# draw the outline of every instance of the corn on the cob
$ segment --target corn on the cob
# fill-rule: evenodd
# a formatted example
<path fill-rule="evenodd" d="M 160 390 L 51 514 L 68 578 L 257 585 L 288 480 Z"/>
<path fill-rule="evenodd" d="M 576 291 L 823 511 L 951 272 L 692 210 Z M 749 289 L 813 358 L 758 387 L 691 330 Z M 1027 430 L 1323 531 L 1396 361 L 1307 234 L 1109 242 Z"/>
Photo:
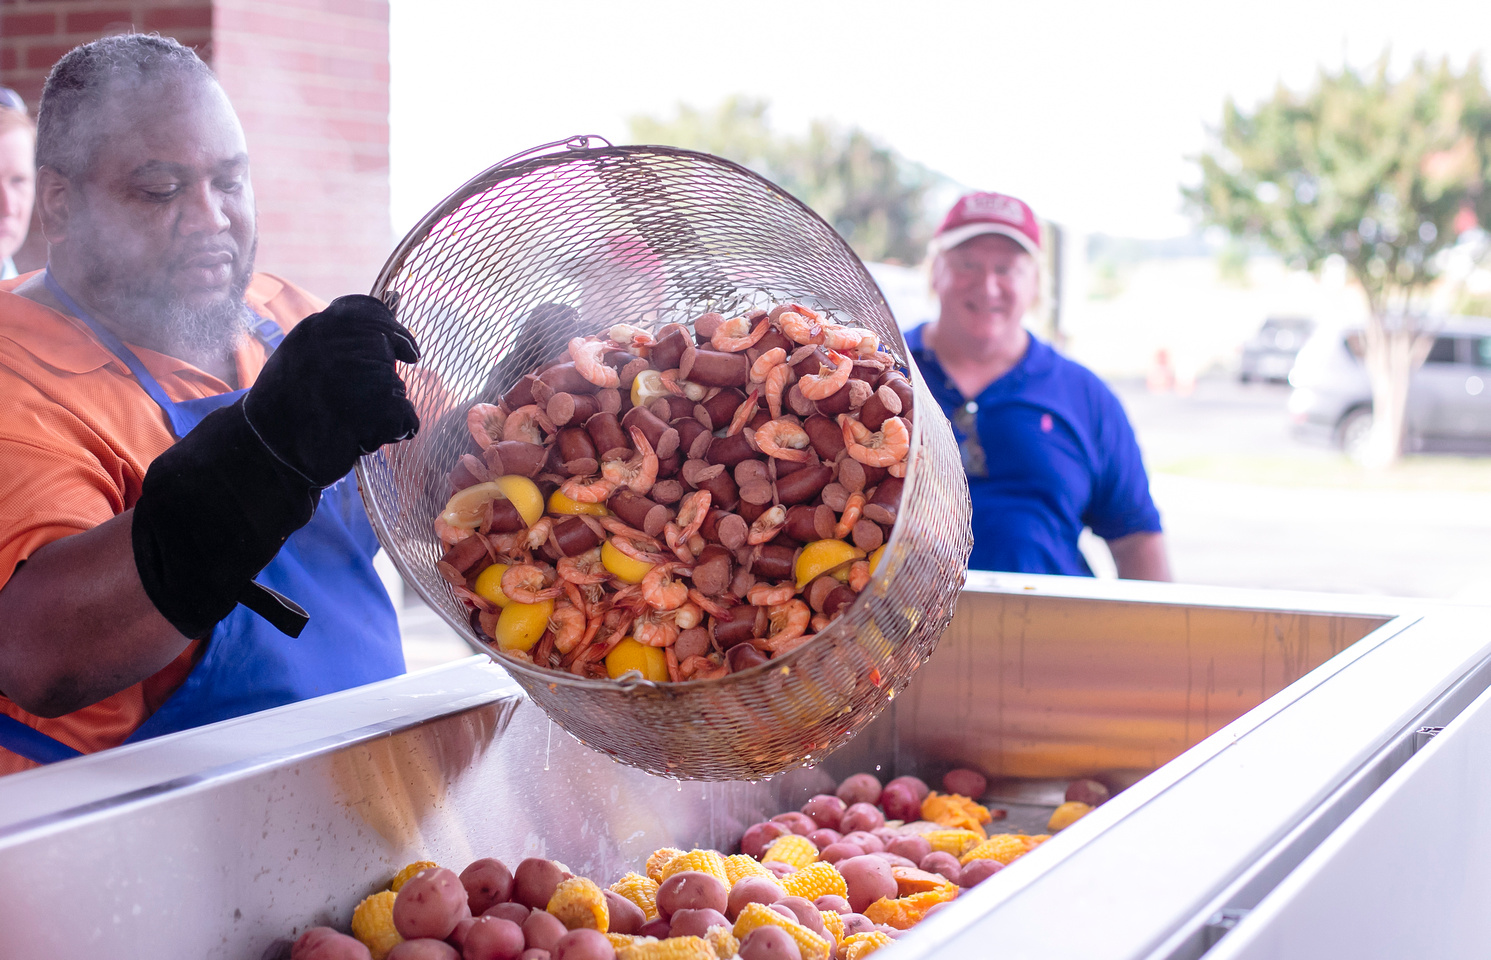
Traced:
<path fill-rule="evenodd" d="M 830 954 L 831 946 L 824 938 L 801 924 L 787 918 L 760 903 L 748 903 L 740 912 L 732 932 L 737 939 L 743 940 L 752 931 L 764 925 L 778 926 L 787 931 L 797 944 L 803 960 L 827 960 Z"/>
<path fill-rule="evenodd" d="M 607 932 L 605 935 L 615 951 L 619 951 L 628 946 L 639 943 L 648 942 L 656 942 L 656 938 L 614 933 Z"/>
<path fill-rule="evenodd" d="M 389 889 L 395 893 L 399 892 L 407 881 L 425 869 L 437 868 L 438 864 L 431 861 L 418 861 L 407 865 L 398 872 L 390 883 Z"/>
<path fill-rule="evenodd" d="M 660 884 L 663 878 L 662 870 L 671 859 L 685 852 L 677 848 L 663 847 L 653 852 L 647 859 L 645 871 L 647 876 Z"/>
<path fill-rule="evenodd" d="M 393 924 L 392 909 L 397 896 L 394 892 L 386 890 L 367 897 L 355 908 L 351 923 L 352 934 L 367 947 L 374 960 L 383 960 L 392 949 L 403 940 Z"/>
<path fill-rule="evenodd" d="M 956 886 L 951 893 L 939 890 L 918 893 L 893 899 L 880 898 L 865 908 L 864 915 L 872 921 L 904 930 L 921 921 L 932 907 L 956 897 Z"/>
<path fill-rule="evenodd" d="M 887 934 L 880 931 L 873 931 L 852 935 L 844 940 L 843 960 L 860 960 L 877 950 L 896 942 Z"/>
<path fill-rule="evenodd" d="M 815 901 L 818 897 L 831 894 L 847 898 L 848 890 L 847 885 L 843 877 L 834 866 L 821 860 L 802 867 L 796 872 L 782 879 L 781 883 L 789 896 L 796 896 Z"/>
<path fill-rule="evenodd" d="M 739 954 L 739 941 L 733 934 L 729 928 L 722 926 L 714 926 L 707 929 L 704 939 L 711 947 L 717 960 L 729 960 Z"/>
<path fill-rule="evenodd" d="M 804 836 L 793 834 L 786 834 L 774 840 L 761 857 L 763 862 L 773 861 L 786 863 L 796 868 L 800 869 L 818 860 L 818 848 Z"/>
<path fill-rule="evenodd" d="M 982 824 L 990 822 L 992 818 L 988 810 L 966 797 L 955 794 L 940 794 L 933 791 L 922 801 L 921 814 L 923 819 L 940 824 L 945 827 L 969 829 L 983 834 Z"/>
<path fill-rule="evenodd" d="M 993 859 L 1006 865 L 1025 853 L 1032 847 L 1026 843 L 1026 837 L 1014 834 L 1000 834 L 990 838 L 964 853 L 960 858 L 960 863 L 966 865 L 975 859 Z"/>
<path fill-rule="evenodd" d="M 630 872 L 611 885 L 610 889 L 637 905 L 643 912 L 647 920 L 657 919 L 656 893 L 659 887 L 659 882 L 649 877 Z"/>
<path fill-rule="evenodd" d="M 945 829 L 925 832 L 921 834 L 929 843 L 933 851 L 947 852 L 955 856 L 960 856 L 984 840 L 984 835 L 980 832 L 962 829 Z"/>
<path fill-rule="evenodd" d="M 751 856 L 744 854 L 735 854 L 724 857 L 724 867 L 727 877 L 729 887 L 733 887 L 736 882 L 746 877 L 759 876 L 777 881 L 776 875 Z"/>
<path fill-rule="evenodd" d="M 558 885 L 547 906 L 547 911 L 561 921 L 570 930 L 585 928 L 606 932 L 609 925 L 609 912 L 602 889 L 588 878 L 574 877 L 563 881 Z"/>
<path fill-rule="evenodd" d="M 825 927 L 833 938 L 836 945 L 844 940 L 844 925 L 843 916 L 834 910 L 822 910 L 820 914 Z"/>
<path fill-rule="evenodd" d="M 1054 832 L 1061 830 L 1078 820 L 1092 809 L 1088 804 L 1076 801 L 1067 801 L 1058 806 L 1051 816 L 1048 822 L 1048 829 Z"/>
<path fill-rule="evenodd" d="M 680 872 L 691 871 L 703 872 L 714 876 L 729 888 L 730 884 L 722 855 L 718 851 L 695 849 L 671 858 L 661 870 L 660 882 Z"/>
<path fill-rule="evenodd" d="M 617 960 L 716 960 L 716 954 L 705 939 L 695 936 L 671 937 L 664 940 L 649 939 L 627 945 L 617 950 Z"/>

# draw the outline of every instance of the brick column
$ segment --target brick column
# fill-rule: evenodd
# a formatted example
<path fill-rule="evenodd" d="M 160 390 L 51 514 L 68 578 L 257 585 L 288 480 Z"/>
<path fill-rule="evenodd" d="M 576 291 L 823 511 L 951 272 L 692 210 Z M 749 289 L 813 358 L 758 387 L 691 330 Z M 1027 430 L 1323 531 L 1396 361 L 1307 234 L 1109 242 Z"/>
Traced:
<path fill-rule="evenodd" d="M 168 35 L 193 48 L 212 65 L 239 114 L 248 142 L 259 214 L 258 268 L 282 275 L 324 297 L 367 291 L 392 246 L 388 175 L 388 0 L 0 0 L 0 83 L 16 88 L 34 110 L 45 75 L 57 58 L 75 45 L 100 36 L 134 29 Z M 17 265 L 38 267 L 45 259 L 37 230 Z"/>

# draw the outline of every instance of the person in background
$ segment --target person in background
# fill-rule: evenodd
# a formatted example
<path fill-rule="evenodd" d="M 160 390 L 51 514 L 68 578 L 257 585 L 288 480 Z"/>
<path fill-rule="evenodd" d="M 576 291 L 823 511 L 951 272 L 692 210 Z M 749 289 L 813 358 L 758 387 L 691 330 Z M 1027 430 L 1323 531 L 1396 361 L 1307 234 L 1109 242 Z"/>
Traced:
<path fill-rule="evenodd" d="M 18 275 L 12 258 L 26 238 L 30 225 L 34 201 L 35 181 L 34 149 L 35 145 L 35 127 L 27 114 L 24 102 L 12 89 L 0 87 L 0 280 L 13 278 Z"/>
<path fill-rule="evenodd" d="M 1134 433 L 1117 398 L 1094 374 L 1030 334 L 1021 323 L 1039 292 L 1040 230 L 1032 210 L 1019 199 L 995 193 L 976 193 L 960 198 L 939 226 L 931 243 L 933 286 L 940 303 L 939 319 L 911 330 L 906 341 L 936 399 L 953 424 L 972 494 L 974 542 L 971 569 L 1092 576 L 1077 543 L 1085 526 L 1107 542 L 1120 578 L 1168 580 L 1170 575 L 1160 522 Z"/>
<path fill-rule="evenodd" d="M 73 49 L 54 65 L 41 95 L 37 127 L 37 203 L 48 244 L 47 268 L 0 285 L 0 682 L 0 774 L 401 675 L 404 663 L 396 613 L 371 561 L 378 546 L 350 471 L 360 456 L 414 435 L 419 422 L 395 362 L 417 363 L 415 340 L 382 302 L 367 296 L 342 296 L 327 306 L 285 280 L 254 271 L 257 227 L 247 148 L 237 116 L 211 71 L 190 49 L 156 35 L 111 36 Z"/>

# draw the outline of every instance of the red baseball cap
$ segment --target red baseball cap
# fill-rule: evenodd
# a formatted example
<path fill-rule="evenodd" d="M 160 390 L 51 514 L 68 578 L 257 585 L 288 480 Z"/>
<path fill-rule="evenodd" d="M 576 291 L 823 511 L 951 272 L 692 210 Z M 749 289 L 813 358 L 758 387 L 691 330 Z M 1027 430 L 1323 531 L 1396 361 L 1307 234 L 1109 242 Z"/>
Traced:
<path fill-rule="evenodd" d="M 980 192 L 962 196 L 950 210 L 934 234 L 932 242 L 933 254 L 945 252 L 976 236 L 991 234 L 1006 236 L 1016 241 L 1033 256 L 1038 256 L 1040 249 L 1040 227 L 1031 208 L 1018 198 L 991 192 Z"/>

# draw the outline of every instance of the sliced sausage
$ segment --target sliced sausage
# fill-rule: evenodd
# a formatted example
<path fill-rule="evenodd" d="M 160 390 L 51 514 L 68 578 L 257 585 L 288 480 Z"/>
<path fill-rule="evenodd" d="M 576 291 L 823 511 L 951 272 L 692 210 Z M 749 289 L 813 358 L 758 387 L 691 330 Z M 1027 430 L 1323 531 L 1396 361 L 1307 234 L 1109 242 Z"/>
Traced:
<path fill-rule="evenodd" d="M 650 499 L 623 488 L 606 501 L 608 506 L 623 522 L 636 529 L 642 530 L 650 536 L 657 537 L 663 532 L 664 525 L 672 518 L 673 512 L 669 508 Z"/>
<path fill-rule="evenodd" d="M 632 446 L 626 433 L 622 428 L 615 414 L 603 411 L 592 415 L 583 426 L 591 438 L 602 459 L 608 459 L 629 455 L 632 451 Z"/>
<path fill-rule="evenodd" d="M 890 526 L 895 523 L 898 512 L 898 507 L 905 481 L 901 478 L 887 476 L 874 489 L 863 510 L 864 517 L 883 525 Z"/>
<path fill-rule="evenodd" d="M 621 426 L 628 431 L 634 427 L 640 430 L 652 446 L 660 460 L 670 456 L 678 450 L 680 440 L 678 431 L 645 407 L 634 407 L 622 417 Z"/>
<path fill-rule="evenodd" d="M 746 385 L 749 381 L 749 362 L 743 353 L 729 353 L 690 346 L 684 352 L 680 362 L 680 374 L 685 379 L 708 386 L 737 387 Z"/>
<path fill-rule="evenodd" d="M 601 409 L 600 402 L 597 396 L 562 392 L 556 392 L 548 401 L 546 411 L 550 419 L 558 426 L 563 426 L 572 422 L 582 424 Z"/>
<path fill-rule="evenodd" d="M 599 546 L 600 540 L 589 526 L 577 517 L 572 516 L 553 524 L 553 535 L 561 553 L 567 557 L 573 557 Z"/>
<path fill-rule="evenodd" d="M 699 554 L 693 567 L 692 579 L 695 587 L 706 596 L 714 597 L 723 594 L 729 587 L 733 574 L 733 560 L 731 551 L 716 543 L 709 543 Z"/>
<path fill-rule="evenodd" d="M 832 477 L 832 468 L 822 463 L 806 467 L 784 477 L 779 473 L 776 483 L 777 498 L 781 503 L 789 505 L 805 503 L 818 496 L 829 483 Z"/>
<path fill-rule="evenodd" d="M 600 387 L 585 378 L 578 370 L 573 362 L 564 362 L 551 367 L 539 374 L 539 379 L 556 393 L 565 392 L 575 394 L 594 394 Z"/>

